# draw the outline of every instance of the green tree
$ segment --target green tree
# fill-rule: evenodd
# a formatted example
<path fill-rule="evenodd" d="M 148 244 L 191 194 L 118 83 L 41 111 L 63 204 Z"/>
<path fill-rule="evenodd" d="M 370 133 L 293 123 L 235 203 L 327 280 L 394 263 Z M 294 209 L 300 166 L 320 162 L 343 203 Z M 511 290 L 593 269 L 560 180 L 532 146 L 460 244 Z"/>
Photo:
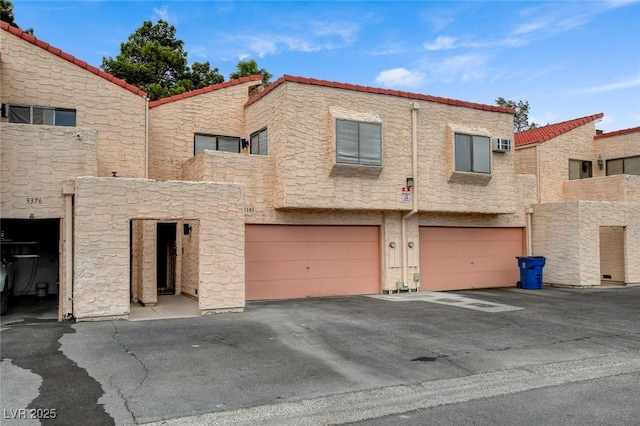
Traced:
<path fill-rule="evenodd" d="M 270 84 L 270 80 L 273 76 L 267 70 L 263 68 L 259 70 L 257 62 L 253 59 L 247 60 L 242 60 L 238 62 L 236 71 L 230 74 L 230 79 L 236 79 L 247 76 L 258 75 L 258 74 L 262 75 L 262 83 L 265 87 Z"/>
<path fill-rule="evenodd" d="M 117 77 L 122 79 L 146 92 L 151 100 L 173 95 L 223 82 L 224 78 L 219 72 L 217 68 L 211 69 L 209 62 L 202 63 L 194 62 L 190 68 L 187 64 L 187 53 L 184 49 L 184 42 L 176 38 L 176 27 L 160 19 L 155 25 L 150 21 L 145 21 L 121 46 L 120 54 L 114 59 L 110 57 L 102 59 L 102 69 Z"/>
<path fill-rule="evenodd" d="M 20 29 L 17 23 L 15 22 L 15 18 L 13 10 L 14 7 L 12 2 L 9 0 L 0 0 L 0 21 L 5 22 L 14 27 Z M 27 33 L 32 34 L 34 29 L 30 28 L 24 31 Z"/>
<path fill-rule="evenodd" d="M 528 101 L 521 101 L 516 102 L 512 100 L 506 100 L 502 97 L 498 97 L 495 101 L 498 106 L 504 107 L 511 108 L 515 110 L 514 122 L 514 130 L 516 133 L 519 132 L 532 129 L 539 127 L 535 122 L 529 122 L 529 113 L 530 107 Z"/>

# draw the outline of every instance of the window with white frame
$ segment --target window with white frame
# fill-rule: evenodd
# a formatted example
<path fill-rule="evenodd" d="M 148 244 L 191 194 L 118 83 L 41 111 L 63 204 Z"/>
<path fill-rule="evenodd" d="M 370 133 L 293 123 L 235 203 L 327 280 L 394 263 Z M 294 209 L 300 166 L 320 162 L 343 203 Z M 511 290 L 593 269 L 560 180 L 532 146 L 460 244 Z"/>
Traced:
<path fill-rule="evenodd" d="M 17 123 L 43 125 L 65 126 L 76 127 L 76 109 L 54 108 L 30 106 L 9 105 L 5 105 L 7 115 L 10 123 Z"/>
<path fill-rule="evenodd" d="M 382 165 L 382 137 L 381 132 L 382 128 L 380 123 L 361 122 L 348 120 L 336 119 L 336 162 L 341 163 L 367 165 Z"/>
<path fill-rule="evenodd" d="M 640 156 L 632 156 L 634 157 L 619 158 L 617 159 L 607 160 L 606 165 L 606 176 L 621 174 L 640 175 Z"/>
<path fill-rule="evenodd" d="M 263 155 L 268 155 L 267 133 L 267 129 L 265 128 L 261 130 L 250 135 L 250 154 Z"/>
<path fill-rule="evenodd" d="M 490 137 L 474 135 L 455 133 L 455 171 L 462 172 L 484 173 L 488 174 L 491 173 L 491 152 Z"/>
<path fill-rule="evenodd" d="M 240 153 L 241 147 L 241 139 L 237 137 L 216 135 L 200 133 L 194 133 L 194 155 L 198 155 L 205 150 L 211 150 Z"/>

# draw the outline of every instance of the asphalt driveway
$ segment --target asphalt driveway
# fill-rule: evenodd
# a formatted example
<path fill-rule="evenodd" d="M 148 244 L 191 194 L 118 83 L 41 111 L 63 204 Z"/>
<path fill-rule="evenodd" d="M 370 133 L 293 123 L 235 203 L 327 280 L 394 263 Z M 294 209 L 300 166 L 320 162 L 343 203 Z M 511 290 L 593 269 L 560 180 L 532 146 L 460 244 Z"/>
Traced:
<path fill-rule="evenodd" d="M 244 313 L 171 320 L 134 322 L 120 321 L 71 324 L 48 323 L 14 324 L 2 328 L 2 409 L 56 408 L 58 417 L 43 424 L 76 424 L 77 413 L 93 413 L 101 424 L 127 424 L 167 421 L 171 424 L 228 424 L 233 419 L 250 424 L 258 418 L 265 424 L 327 424 L 381 417 L 406 409 L 430 408 L 421 392 L 431 392 L 433 407 L 475 400 L 495 394 L 501 395 L 640 372 L 640 287 L 586 290 L 546 289 L 535 291 L 513 289 L 455 292 L 445 294 L 477 300 L 476 309 L 421 300 L 417 297 L 395 302 L 363 296 L 249 303 Z M 340 417 L 339 405 L 359 407 L 356 415 Z M 329 416 L 326 406 L 335 407 L 335 417 L 313 417 L 312 409 Z M 384 404 L 395 399 L 404 403 L 394 411 Z M 492 306 L 506 306 L 504 310 L 481 309 Z M 73 392 L 68 390 L 69 377 L 73 377 Z M 12 424 L 5 414 L 3 424 Z"/>

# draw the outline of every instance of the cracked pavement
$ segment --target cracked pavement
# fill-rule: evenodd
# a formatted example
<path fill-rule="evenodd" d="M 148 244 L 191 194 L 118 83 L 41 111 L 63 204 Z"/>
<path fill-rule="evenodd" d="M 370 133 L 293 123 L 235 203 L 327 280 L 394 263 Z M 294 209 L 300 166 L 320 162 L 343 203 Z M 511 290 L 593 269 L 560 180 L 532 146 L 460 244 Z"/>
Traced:
<path fill-rule="evenodd" d="M 621 379 L 621 389 L 635 389 L 633 377 L 640 377 L 640 287 L 586 290 L 546 289 L 535 291 L 501 289 L 456 292 L 481 301 L 514 305 L 525 309 L 492 313 L 421 302 L 390 302 L 362 296 L 249 303 L 244 313 L 143 322 L 111 321 L 73 324 L 49 322 L 11 324 L 2 327 L 2 409 L 33 408 L 57 408 L 58 418 L 43 424 L 164 424 L 212 424 L 337 424 L 394 415 L 406 410 L 433 410 L 462 403 L 471 406 L 486 398 L 506 398 L 517 393 L 553 394 L 544 390 L 567 387 L 589 393 L 589 382 L 599 394 L 598 383 L 605 383 L 614 391 Z M 612 417 L 611 425 L 640 417 L 640 407 L 618 400 L 616 408 L 628 417 Z M 572 409 L 585 411 L 576 397 Z M 390 394 L 397 406 L 388 405 Z M 5 418 L 1 424 L 14 424 Z"/>

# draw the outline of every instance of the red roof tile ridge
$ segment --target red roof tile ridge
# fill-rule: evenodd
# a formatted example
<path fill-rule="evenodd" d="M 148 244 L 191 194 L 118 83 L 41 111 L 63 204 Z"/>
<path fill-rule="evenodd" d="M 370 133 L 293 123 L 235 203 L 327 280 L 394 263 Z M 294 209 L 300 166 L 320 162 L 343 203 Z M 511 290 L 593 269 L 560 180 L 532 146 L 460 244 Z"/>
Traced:
<path fill-rule="evenodd" d="M 569 120 L 557 123 L 550 124 L 537 128 L 516 133 L 514 137 L 515 141 L 515 146 L 522 146 L 537 143 L 542 143 L 561 135 L 569 131 L 596 120 L 600 119 L 605 115 L 602 113 L 592 115 Z"/>
<path fill-rule="evenodd" d="M 416 93 L 400 91 L 393 89 L 389 89 L 358 85 L 318 79 L 295 76 L 285 74 L 267 87 L 266 89 L 247 101 L 245 107 L 250 105 L 270 92 L 280 85 L 285 82 L 289 82 L 314 85 L 370 93 L 387 95 L 447 104 L 502 113 L 514 114 L 514 110 L 510 108 L 476 103 L 472 102 L 433 96 Z"/>
<path fill-rule="evenodd" d="M 614 136 L 632 133 L 636 132 L 640 132 L 640 126 L 636 127 L 617 130 L 609 132 L 599 134 L 594 136 L 594 139 L 599 139 Z"/>
<path fill-rule="evenodd" d="M 133 93 L 142 97 L 146 97 L 146 93 L 138 88 L 125 82 L 125 81 L 117 78 L 92 66 L 85 62 L 35 37 L 17 28 L 12 26 L 5 22 L 0 21 L 0 28 L 53 54 L 107 80 L 120 86 Z"/>
<path fill-rule="evenodd" d="M 262 74 L 247 76 L 236 79 L 223 82 L 190 91 L 156 100 L 149 103 L 149 108 L 151 108 L 178 100 L 188 98 L 202 94 L 211 92 L 236 85 L 254 81 L 262 80 Z"/>

